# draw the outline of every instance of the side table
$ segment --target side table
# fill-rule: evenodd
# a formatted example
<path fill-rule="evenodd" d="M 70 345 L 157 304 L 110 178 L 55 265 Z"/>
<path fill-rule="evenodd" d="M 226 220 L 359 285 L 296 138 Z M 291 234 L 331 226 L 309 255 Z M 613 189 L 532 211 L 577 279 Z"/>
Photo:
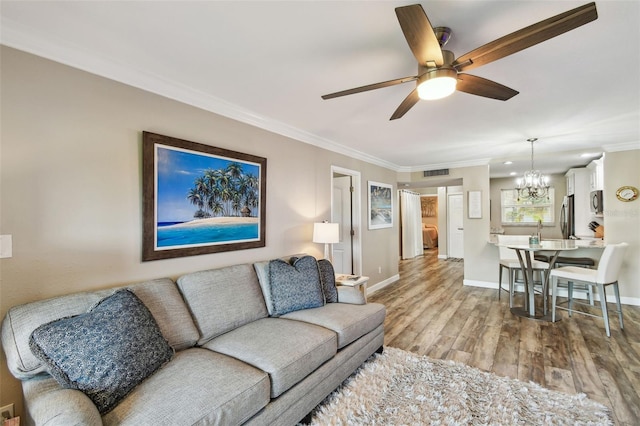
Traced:
<path fill-rule="evenodd" d="M 336 274 L 336 284 L 338 285 L 349 286 L 357 288 L 363 295 L 366 302 L 366 291 L 367 283 L 370 277 L 354 275 Z"/>

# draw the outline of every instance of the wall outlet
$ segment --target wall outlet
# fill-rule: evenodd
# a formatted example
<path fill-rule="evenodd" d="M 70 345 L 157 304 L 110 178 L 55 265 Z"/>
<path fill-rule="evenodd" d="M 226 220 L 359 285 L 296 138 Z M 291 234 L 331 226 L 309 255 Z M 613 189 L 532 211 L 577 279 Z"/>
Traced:
<path fill-rule="evenodd" d="M 382 273 L 382 269 L 380 265 L 378 268 L 378 273 L 381 274 Z"/>
<path fill-rule="evenodd" d="M 1 418 L 3 421 L 14 417 L 14 403 L 0 407 L 0 414 Z"/>

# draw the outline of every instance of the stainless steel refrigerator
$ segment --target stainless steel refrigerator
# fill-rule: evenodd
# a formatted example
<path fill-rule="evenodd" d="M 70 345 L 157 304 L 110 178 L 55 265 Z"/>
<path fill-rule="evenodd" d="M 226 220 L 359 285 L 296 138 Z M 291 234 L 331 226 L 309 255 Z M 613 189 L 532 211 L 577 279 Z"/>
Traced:
<path fill-rule="evenodd" d="M 560 212 L 560 225 L 563 239 L 568 239 L 575 236 L 575 223 L 574 200 L 574 195 L 569 195 L 564 197 L 562 205 Z"/>

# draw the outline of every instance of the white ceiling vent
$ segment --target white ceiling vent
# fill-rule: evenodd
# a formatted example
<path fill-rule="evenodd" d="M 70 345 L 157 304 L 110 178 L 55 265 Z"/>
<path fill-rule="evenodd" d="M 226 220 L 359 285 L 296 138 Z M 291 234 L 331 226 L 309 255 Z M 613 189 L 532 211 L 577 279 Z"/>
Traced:
<path fill-rule="evenodd" d="M 439 169 L 437 170 L 429 170 L 422 172 L 424 173 L 423 177 L 441 176 L 445 176 L 449 175 L 449 169 Z"/>

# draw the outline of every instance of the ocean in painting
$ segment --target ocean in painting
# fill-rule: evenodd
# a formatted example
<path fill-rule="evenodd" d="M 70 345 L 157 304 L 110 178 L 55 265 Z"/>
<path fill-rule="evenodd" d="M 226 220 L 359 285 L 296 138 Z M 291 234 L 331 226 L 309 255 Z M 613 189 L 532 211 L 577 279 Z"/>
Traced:
<path fill-rule="evenodd" d="M 258 240 L 259 238 L 259 223 L 218 223 L 200 224 L 196 226 L 188 226 L 189 222 L 184 223 L 178 222 L 159 222 L 157 229 L 157 247 L 173 247 L 209 244 L 220 244 L 236 242 Z"/>

